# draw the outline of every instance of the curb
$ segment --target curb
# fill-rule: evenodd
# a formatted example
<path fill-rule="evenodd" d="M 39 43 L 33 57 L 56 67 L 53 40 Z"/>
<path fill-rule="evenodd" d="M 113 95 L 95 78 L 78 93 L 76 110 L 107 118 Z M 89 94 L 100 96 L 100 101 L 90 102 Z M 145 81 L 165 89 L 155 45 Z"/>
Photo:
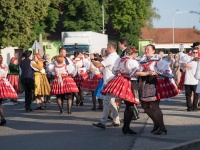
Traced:
<path fill-rule="evenodd" d="M 198 140 L 194 140 L 187 142 L 182 143 L 180 144 L 176 144 L 178 145 L 168 147 L 163 149 L 164 150 L 189 150 L 190 149 L 195 150 L 199 150 L 200 148 L 200 139 L 196 139 Z"/>

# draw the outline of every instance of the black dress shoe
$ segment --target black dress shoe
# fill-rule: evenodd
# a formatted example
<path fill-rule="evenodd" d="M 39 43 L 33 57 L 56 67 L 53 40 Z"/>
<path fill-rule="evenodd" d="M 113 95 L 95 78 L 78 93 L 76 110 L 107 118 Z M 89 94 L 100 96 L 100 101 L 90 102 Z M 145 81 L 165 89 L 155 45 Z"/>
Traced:
<path fill-rule="evenodd" d="M 167 129 L 164 127 L 160 127 L 155 133 L 154 131 L 154 135 L 161 135 L 163 132 L 166 136 L 167 132 Z"/>
<path fill-rule="evenodd" d="M 35 110 L 42 110 L 42 107 L 41 106 L 34 109 Z"/>
<path fill-rule="evenodd" d="M 70 109 L 68 112 L 68 114 L 71 114 L 72 113 Z"/>
<path fill-rule="evenodd" d="M 106 126 L 109 127 L 119 127 L 121 125 L 119 124 L 112 123 L 112 124 Z"/>
<path fill-rule="evenodd" d="M 96 108 L 94 107 L 90 110 L 96 111 Z"/>
<path fill-rule="evenodd" d="M 152 133 L 156 132 L 160 127 L 159 126 L 159 125 L 154 125 L 153 131 L 152 129 L 151 132 Z"/>
<path fill-rule="evenodd" d="M 2 119 L 0 123 L 0 126 L 2 126 L 6 125 L 6 120 L 4 119 Z"/>
<path fill-rule="evenodd" d="M 105 129 L 107 127 L 105 125 L 101 123 L 96 123 L 98 124 L 93 123 L 92 125 L 99 128 Z"/>
<path fill-rule="evenodd" d="M 60 112 L 60 114 L 63 114 L 63 109 L 61 109 Z"/>
<path fill-rule="evenodd" d="M 125 134 L 129 133 L 127 134 L 137 134 L 137 132 L 132 131 L 134 130 L 128 129 L 127 129 L 123 127 L 122 130 L 123 133 Z"/>
<path fill-rule="evenodd" d="M 31 107 L 29 107 L 24 110 L 28 112 L 29 112 L 33 111 Z"/>

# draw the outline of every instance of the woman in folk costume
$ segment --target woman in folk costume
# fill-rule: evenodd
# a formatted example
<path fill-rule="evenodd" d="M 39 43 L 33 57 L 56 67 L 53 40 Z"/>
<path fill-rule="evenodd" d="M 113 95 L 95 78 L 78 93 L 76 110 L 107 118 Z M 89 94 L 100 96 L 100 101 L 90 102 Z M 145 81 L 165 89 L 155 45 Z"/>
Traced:
<path fill-rule="evenodd" d="M 114 78 L 107 84 L 105 86 L 101 92 L 104 95 L 114 95 L 114 96 L 124 100 L 126 105 L 126 108 L 124 114 L 124 124 L 122 130 L 124 134 L 128 133 L 131 134 L 135 134 L 137 133 L 130 129 L 130 123 L 132 119 L 133 115 L 134 104 L 138 105 L 139 104 L 139 100 L 134 93 L 134 92 L 132 89 L 131 81 L 131 77 L 134 77 L 135 72 L 139 69 L 139 65 L 137 61 L 136 60 L 136 49 L 132 49 L 132 48 L 130 45 L 126 50 L 126 55 L 124 56 L 120 59 L 118 61 L 113 68 L 113 73 L 117 75 L 115 78 Z M 137 80 L 135 77 L 135 82 L 137 82 Z"/>
<path fill-rule="evenodd" d="M 96 89 L 95 88 L 94 94 L 98 99 L 98 101 L 99 105 L 97 109 L 101 109 L 102 111 L 103 107 L 103 98 L 104 98 L 102 94 L 101 93 L 101 89 L 102 91 L 104 84 L 104 82 L 103 77 L 99 82 Z M 107 54 L 106 48 L 102 48 L 101 51 L 101 55 L 99 56 L 100 55 L 96 55 L 95 59 L 100 62 L 106 58 Z M 101 69 L 100 70 L 101 72 Z"/>
<path fill-rule="evenodd" d="M 77 70 L 73 65 L 65 65 L 67 64 L 63 63 L 64 61 L 64 57 L 62 56 L 57 56 L 56 59 L 56 64 L 53 69 L 52 75 L 56 76 L 55 77 L 52 83 L 51 88 L 51 95 L 56 95 L 58 105 L 60 110 L 60 114 L 64 113 L 63 112 L 63 102 L 65 95 L 66 93 L 67 95 L 67 100 L 68 114 L 71 114 L 72 98 L 72 93 L 76 93 L 79 92 L 78 88 L 76 85 L 76 84 L 71 76 L 72 75 L 76 74 Z"/>
<path fill-rule="evenodd" d="M 45 95 L 49 95 L 50 93 L 50 86 L 48 81 L 46 75 L 42 59 L 41 55 L 39 53 L 35 53 L 34 56 L 34 61 L 31 61 L 31 66 L 34 70 L 35 71 L 34 74 L 34 94 L 37 105 L 37 108 L 34 110 L 44 110 L 46 106 L 44 101 L 44 97 Z M 42 101 L 42 105 L 41 107 L 40 100 Z"/>
<path fill-rule="evenodd" d="M 179 63 L 181 64 L 185 63 L 189 63 L 191 60 L 191 56 L 187 54 L 184 54 L 183 51 L 181 51 L 177 54 L 179 58 Z M 180 66 L 181 75 L 179 85 L 178 83 L 178 87 L 180 90 L 184 90 L 184 85 L 185 77 L 186 69 L 184 67 Z"/>
<path fill-rule="evenodd" d="M 158 55 L 154 54 L 155 52 L 155 46 L 151 44 L 150 44 L 146 46 L 145 51 L 146 56 L 145 57 L 140 63 L 140 71 L 136 72 L 136 75 L 140 76 L 139 79 L 139 94 L 141 102 L 141 104 L 143 108 L 147 114 L 152 120 L 154 124 L 154 129 L 150 132 L 156 134 L 154 135 L 159 135 L 163 133 L 167 134 L 167 130 L 165 127 L 163 119 L 163 114 L 159 106 L 160 100 L 160 99 L 173 97 L 180 93 L 176 86 L 172 78 L 173 77 L 171 74 L 171 70 L 168 64 L 165 60 L 160 59 Z"/>
<path fill-rule="evenodd" d="M 19 68 L 18 59 L 16 57 L 12 57 L 10 61 L 9 68 L 9 72 L 7 78 L 10 83 L 14 89 L 15 89 L 16 93 L 20 93 L 21 92 L 20 88 L 19 75 Z M 16 102 L 17 102 L 17 99 L 11 99 L 11 101 Z"/>
<path fill-rule="evenodd" d="M 14 99 L 18 98 L 18 96 L 14 89 L 6 78 L 8 71 L 8 67 L 4 64 L 3 63 L 3 58 L 1 54 L 0 56 L 0 113 L 1 119 L 0 126 L 6 125 L 6 121 L 4 117 L 3 112 L 2 102 L 4 98 L 9 98 Z"/>
<path fill-rule="evenodd" d="M 92 92 L 92 96 L 93 108 L 90 110 L 96 110 L 96 96 L 94 94 L 95 89 L 96 91 L 97 86 L 99 83 L 99 82 L 102 78 L 102 74 L 100 72 L 99 68 L 97 68 L 91 63 L 90 62 L 90 66 L 88 71 L 87 71 L 89 75 L 88 76 L 83 82 L 81 86 L 82 89 L 87 91 L 91 91 Z"/>
<path fill-rule="evenodd" d="M 79 89 L 79 93 L 78 93 L 80 101 L 80 103 L 77 102 L 76 105 L 78 106 L 80 106 L 78 105 L 83 106 L 83 92 L 81 88 L 82 83 L 88 76 L 87 72 L 86 74 L 86 69 L 82 54 L 80 51 L 76 51 L 74 54 L 74 57 L 73 62 L 78 69 L 78 71 L 76 75 L 75 77 L 74 75 L 74 80 L 76 84 Z"/>

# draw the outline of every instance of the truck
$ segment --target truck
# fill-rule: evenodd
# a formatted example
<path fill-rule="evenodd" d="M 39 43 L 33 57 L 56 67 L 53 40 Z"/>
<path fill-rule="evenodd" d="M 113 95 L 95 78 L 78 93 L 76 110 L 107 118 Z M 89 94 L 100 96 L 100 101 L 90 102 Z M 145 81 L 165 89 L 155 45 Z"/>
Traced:
<path fill-rule="evenodd" d="M 62 47 L 66 48 L 67 53 L 73 55 L 75 51 L 79 51 L 84 52 L 86 51 L 90 53 L 98 53 L 100 54 L 102 48 L 107 48 L 108 40 L 108 35 L 94 32 L 90 31 L 78 31 L 76 32 L 63 32 L 61 33 L 61 37 Z"/>

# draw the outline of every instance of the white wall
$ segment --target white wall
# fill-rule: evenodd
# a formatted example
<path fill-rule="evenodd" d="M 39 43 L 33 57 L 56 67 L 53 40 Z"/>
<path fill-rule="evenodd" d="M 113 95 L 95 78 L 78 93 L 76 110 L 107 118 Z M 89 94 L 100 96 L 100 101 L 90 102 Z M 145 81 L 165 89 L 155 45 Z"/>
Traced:
<path fill-rule="evenodd" d="M 7 47 L 3 49 L 1 49 L 1 54 L 3 58 L 3 63 L 7 64 L 7 66 L 10 62 L 10 60 L 13 56 L 14 58 L 14 51 L 15 53 L 14 49 L 18 49 L 18 47 Z"/>

